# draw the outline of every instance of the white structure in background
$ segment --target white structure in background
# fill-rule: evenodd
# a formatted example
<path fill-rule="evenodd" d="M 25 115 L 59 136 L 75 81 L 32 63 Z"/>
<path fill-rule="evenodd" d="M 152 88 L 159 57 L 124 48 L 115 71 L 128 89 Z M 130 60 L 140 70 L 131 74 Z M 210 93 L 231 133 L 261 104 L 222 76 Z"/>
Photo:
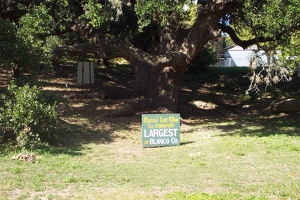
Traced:
<path fill-rule="evenodd" d="M 255 51 L 257 48 L 255 45 L 248 48 L 244 50 L 242 47 L 233 45 L 224 49 L 224 53 L 219 55 L 219 66 L 223 67 L 248 67 L 250 63 L 250 59 L 252 58 L 255 53 Z M 266 66 L 268 62 L 267 60 L 267 56 L 264 53 L 264 51 L 259 51 L 258 54 L 261 58 L 262 61 Z"/>

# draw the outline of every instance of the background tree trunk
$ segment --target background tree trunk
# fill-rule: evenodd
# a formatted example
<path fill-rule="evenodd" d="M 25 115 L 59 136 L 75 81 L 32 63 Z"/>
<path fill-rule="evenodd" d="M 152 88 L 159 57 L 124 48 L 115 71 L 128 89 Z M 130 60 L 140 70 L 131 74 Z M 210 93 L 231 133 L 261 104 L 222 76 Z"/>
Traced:
<path fill-rule="evenodd" d="M 135 90 L 135 95 L 139 97 L 141 96 L 146 97 L 147 93 L 148 89 L 149 91 L 150 82 L 151 70 L 151 66 L 144 63 L 139 62 L 135 62 L 130 64 L 134 65 L 133 66 L 135 73 L 135 85 L 134 92 Z"/>
<path fill-rule="evenodd" d="M 150 83 L 146 98 L 148 104 L 150 108 L 162 110 L 165 112 L 177 112 L 177 107 L 178 97 L 180 89 L 180 85 L 184 72 L 186 67 L 179 66 L 171 66 L 173 67 L 165 66 L 159 67 L 152 67 L 151 72 Z"/>

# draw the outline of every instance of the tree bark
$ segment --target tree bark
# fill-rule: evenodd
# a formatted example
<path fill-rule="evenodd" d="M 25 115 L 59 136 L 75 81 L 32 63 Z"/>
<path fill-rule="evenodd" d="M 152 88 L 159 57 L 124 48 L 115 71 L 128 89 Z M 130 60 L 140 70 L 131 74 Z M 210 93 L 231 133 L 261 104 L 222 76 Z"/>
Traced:
<path fill-rule="evenodd" d="M 161 109 L 167 112 L 176 112 L 177 108 L 177 101 L 180 89 L 180 84 L 187 66 L 200 51 L 206 43 L 210 40 L 220 36 L 221 29 L 218 26 L 219 21 L 223 15 L 236 9 L 239 5 L 230 1 L 227 3 L 218 0 L 214 7 L 211 7 L 209 12 L 200 12 L 195 23 L 185 38 L 179 38 L 177 24 L 169 24 L 159 30 L 160 34 L 160 42 L 158 46 L 158 54 L 150 54 L 138 48 L 129 45 L 125 42 L 108 36 L 92 28 L 89 24 L 84 23 L 72 25 L 71 29 L 90 39 L 92 43 L 80 44 L 72 46 L 59 48 L 53 53 L 64 55 L 64 53 L 82 55 L 85 53 L 92 53 L 99 57 L 108 59 L 118 57 L 122 57 L 129 61 L 133 66 L 135 71 L 136 81 L 135 91 L 138 96 L 145 96 L 148 106 L 154 109 Z"/>
<path fill-rule="evenodd" d="M 150 84 L 151 70 L 151 66 L 146 64 L 142 62 L 134 61 L 132 61 L 132 63 L 135 73 L 135 85 L 134 92 L 135 96 L 142 97 L 140 96 L 146 97 L 147 95 L 147 91 L 149 90 Z"/>
<path fill-rule="evenodd" d="M 182 65 L 173 65 L 169 66 L 151 67 L 151 73 L 150 86 L 147 93 L 147 101 L 153 109 L 157 109 L 166 112 L 176 112 L 177 110 L 178 97 L 180 89 L 180 84 L 185 70 L 187 65 L 185 67 Z"/>

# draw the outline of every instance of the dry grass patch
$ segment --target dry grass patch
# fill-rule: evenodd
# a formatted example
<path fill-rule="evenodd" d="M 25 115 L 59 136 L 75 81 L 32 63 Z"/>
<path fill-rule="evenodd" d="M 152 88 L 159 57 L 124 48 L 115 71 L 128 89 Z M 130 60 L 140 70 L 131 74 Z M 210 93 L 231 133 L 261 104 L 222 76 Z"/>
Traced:
<path fill-rule="evenodd" d="M 101 99 L 97 93 L 90 93 L 87 88 L 82 92 L 81 88 L 64 79 L 44 84 L 46 89 L 53 88 L 52 92 L 65 96 L 69 101 L 70 109 L 63 109 L 60 113 L 60 132 L 58 136 L 59 142 L 56 146 L 45 145 L 34 151 L 39 161 L 35 163 L 29 163 L 9 159 L 20 152 L 0 147 L 0 193 L 2 199 L 297 199 L 300 195 L 300 136 L 299 114 L 264 116 L 257 117 L 249 114 L 245 111 L 237 112 L 235 105 L 228 105 L 232 102 L 239 102 L 233 94 L 231 101 L 224 101 L 225 96 L 223 92 L 208 96 L 206 92 L 202 94 L 199 84 L 194 84 L 196 89 L 188 87 L 184 90 L 179 108 L 183 117 L 181 127 L 181 146 L 158 148 L 141 148 L 141 114 L 146 111 L 136 112 L 133 116 L 113 118 L 107 116 L 108 112 L 123 105 L 123 101 Z M 204 109 L 203 102 L 212 102 L 208 106 L 215 105 L 215 109 Z M 260 106 L 253 107 L 259 112 Z M 200 105 L 192 105 L 193 100 Z M 65 82 L 69 83 L 67 88 Z"/>

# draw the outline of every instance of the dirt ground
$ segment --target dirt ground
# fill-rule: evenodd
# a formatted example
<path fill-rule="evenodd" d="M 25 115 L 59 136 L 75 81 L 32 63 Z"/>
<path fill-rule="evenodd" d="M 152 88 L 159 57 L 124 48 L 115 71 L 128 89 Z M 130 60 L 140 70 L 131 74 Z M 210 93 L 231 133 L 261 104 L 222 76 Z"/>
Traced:
<path fill-rule="evenodd" d="M 154 111 L 143 109 L 136 111 L 130 116 L 124 117 L 110 117 L 110 113 L 117 109 L 124 107 L 129 101 L 136 100 L 130 98 L 134 82 L 134 75 L 132 71 L 123 66 L 111 68 L 99 67 L 95 68 L 95 83 L 91 85 L 84 85 L 82 86 L 77 84 L 77 69 L 75 64 L 58 68 L 55 73 L 40 75 L 38 80 L 42 81 L 43 89 L 62 96 L 68 100 L 71 108 L 66 113 L 63 106 L 59 108 L 61 116 L 65 115 L 84 116 L 88 119 L 98 120 L 102 122 L 122 124 L 129 124 L 129 121 L 135 121 L 138 125 L 142 113 L 148 113 Z M 249 83 L 243 76 L 243 74 L 227 75 L 217 75 L 211 79 L 204 76 L 198 76 L 187 74 L 184 79 L 179 98 L 178 111 L 181 115 L 182 121 L 186 125 L 201 121 L 212 121 L 228 119 L 238 119 L 247 115 L 255 117 L 261 115 L 267 116 L 271 114 L 269 109 L 274 99 L 266 93 L 262 96 L 255 99 L 245 95 L 245 91 Z M 0 86 L 2 89 L 13 79 L 7 69 L 1 69 L 0 75 L 1 77 Z M 289 98 L 280 95 L 276 98 Z M 296 84 L 292 84 L 294 88 Z"/>
<path fill-rule="evenodd" d="M 128 68 L 122 69 L 115 68 L 109 69 L 100 67 L 95 69 L 95 83 L 92 85 L 86 85 L 82 86 L 77 84 L 77 75 L 76 66 L 69 65 L 54 73 L 39 76 L 43 90 L 62 96 L 67 99 L 69 103 L 69 108 L 62 104 L 58 107 L 61 132 L 72 132 L 72 136 L 60 141 L 58 145 L 70 146 L 75 150 L 78 146 L 92 142 L 109 144 L 119 150 L 120 160 L 129 155 L 135 155 L 139 153 L 140 141 L 141 114 L 155 112 L 152 110 L 140 109 L 129 116 L 117 117 L 111 117 L 110 113 L 117 109 L 124 107 L 129 101 L 136 100 L 126 96 L 132 93 L 134 77 L 133 73 Z M 232 120 L 242 122 L 242 120 L 248 117 L 252 119 L 265 117 L 266 118 L 274 116 L 283 116 L 282 114 L 270 112 L 270 107 L 274 99 L 291 98 L 286 94 L 278 93 L 277 97 L 272 97 L 268 92 L 254 99 L 244 94 L 249 82 L 242 78 L 243 74 L 234 74 L 233 76 L 221 74 L 217 75 L 213 78 L 209 77 L 187 74 L 184 79 L 179 97 L 178 110 L 181 116 L 181 131 L 187 132 L 194 131 L 193 127 L 197 127 L 197 125 L 213 122 L 220 122 Z M 0 69 L 0 92 L 8 85 L 10 80 L 15 79 L 10 76 L 9 70 L 5 69 Z M 209 137 L 209 132 L 213 131 L 213 127 L 209 127 L 202 130 L 197 129 L 197 133 L 203 137 Z M 297 113 L 291 114 L 284 114 L 284 118 L 290 118 L 299 117 Z M 106 189 L 102 192 L 113 193 L 117 192 L 115 188 Z M 286 86 L 291 87 L 300 88 L 298 84 L 291 84 Z M 32 192 L 32 196 L 41 195 L 37 192 Z M 67 191 L 60 196 L 71 194 Z M 132 137 L 136 139 L 128 141 Z"/>

